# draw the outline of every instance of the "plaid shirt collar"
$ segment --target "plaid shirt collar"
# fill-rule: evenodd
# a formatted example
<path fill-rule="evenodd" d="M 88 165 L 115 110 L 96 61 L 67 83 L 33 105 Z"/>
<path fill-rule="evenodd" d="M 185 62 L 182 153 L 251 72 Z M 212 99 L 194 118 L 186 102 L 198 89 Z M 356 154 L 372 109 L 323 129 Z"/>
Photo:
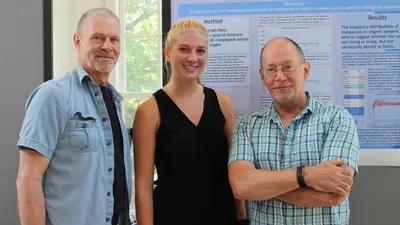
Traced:
<path fill-rule="evenodd" d="M 275 104 L 274 103 L 270 104 L 270 105 L 259 110 L 254 113 L 257 117 L 269 117 L 270 120 L 277 120 L 280 118 L 278 113 L 275 108 Z M 300 118 L 308 113 L 312 113 L 315 112 L 317 107 L 316 104 L 315 100 L 311 93 L 310 93 L 306 91 L 307 99 L 307 104 L 305 108 L 302 111 L 296 118 Z"/>

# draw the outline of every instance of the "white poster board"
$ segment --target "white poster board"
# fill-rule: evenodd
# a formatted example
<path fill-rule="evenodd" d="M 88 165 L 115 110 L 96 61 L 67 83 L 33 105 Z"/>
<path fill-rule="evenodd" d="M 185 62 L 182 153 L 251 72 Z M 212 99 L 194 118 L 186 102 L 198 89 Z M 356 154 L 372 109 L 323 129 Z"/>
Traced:
<path fill-rule="evenodd" d="M 229 94 L 232 99 L 237 117 L 271 103 L 271 97 L 262 83 L 258 73 L 260 51 L 267 41 L 278 36 L 286 36 L 297 42 L 303 50 L 306 58 L 311 64 L 311 71 L 306 84 L 306 90 L 312 93 L 317 99 L 342 106 L 350 112 L 357 124 L 360 139 L 361 153 L 360 165 L 369 165 L 400 166 L 400 2 L 391 0 L 342 0 L 274 1 L 173 0 L 172 5 L 172 24 L 184 18 L 192 18 L 204 24 L 209 32 L 209 58 L 202 78 L 205 85 Z"/>

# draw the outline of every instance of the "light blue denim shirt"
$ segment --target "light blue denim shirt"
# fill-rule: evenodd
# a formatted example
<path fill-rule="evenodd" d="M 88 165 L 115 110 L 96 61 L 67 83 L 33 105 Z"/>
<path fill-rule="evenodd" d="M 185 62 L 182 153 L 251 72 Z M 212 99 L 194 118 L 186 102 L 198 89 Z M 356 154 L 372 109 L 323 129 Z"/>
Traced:
<path fill-rule="evenodd" d="M 102 225 L 110 225 L 113 212 L 114 201 L 113 197 L 114 165 L 114 153 L 113 136 L 110 121 L 100 88 L 78 64 L 73 71 L 68 73 L 63 77 L 46 82 L 41 85 L 31 94 L 26 104 L 26 114 L 20 134 L 20 138 L 17 145 L 33 149 L 51 159 L 44 176 L 43 184 L 46 212 L 46 225 Z M 131 138 L 124 124 L 121 109 L 122 96 L 109 84 L 107 86 L 112 92 L 122 130 L 124 149 L 124 159 L 126 171 L 126 179 L 129 200 L 131 195 L 132 179 L 132 165 L 130 153 Z"/>

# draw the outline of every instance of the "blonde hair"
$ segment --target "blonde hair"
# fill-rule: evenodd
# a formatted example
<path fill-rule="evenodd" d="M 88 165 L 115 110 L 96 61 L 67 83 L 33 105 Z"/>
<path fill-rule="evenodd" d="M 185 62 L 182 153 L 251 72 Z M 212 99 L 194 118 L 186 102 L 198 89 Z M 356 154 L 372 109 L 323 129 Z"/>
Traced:
<path fill-rule="evenodd" d="M 203 34 L 206 39 L 208 45 L 208 33 L 206 28 L 200 23 L 194 20 L 190 19 L 185 19 L 181 21 L 173 25 L 173 26 L 169 31 L 166 37 L 165 44 L 165 48 L 170 49 L 175 42 L 178 35 L 185 32 L 190 32 Z M 169 62 L 166 60 L 163 62 L 167 72 L 167 83 L 169 82 L 171 74 L 171 70 Z M 202 84 L 200 75 L 197 79 L 198 84 Z"/>

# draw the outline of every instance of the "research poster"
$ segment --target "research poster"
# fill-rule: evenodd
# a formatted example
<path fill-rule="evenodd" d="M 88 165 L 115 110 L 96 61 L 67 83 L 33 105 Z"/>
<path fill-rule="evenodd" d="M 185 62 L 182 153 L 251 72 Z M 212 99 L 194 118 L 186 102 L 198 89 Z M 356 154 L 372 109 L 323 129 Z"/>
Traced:
<path fill-rule="evenodd" d="M 172 0 L 172 24 L 184 18 L 192 18 L 205 25 L 209 33 L 209 57 L 202 79 L 205 85 L 229 94 L 233 101 L 236 119 L 244 114 L 259 109 L 272 101 L 267 89 L 263 85 L 258 73 L 260 51 L 267 41 L 277 36 L 286 36 L 296 41 L 303 50 L 307 61 L 311 63 L 311 71 L 306 84 L 306 90 L 312 93 L 316 98 L 325 102 L 342 106 L 350 112 L 357 125 L 361 149 L 360 165 L 400 166 L 400 2 L 391 0 L 332 0 L 284 1 L 250 1 Z"/>

